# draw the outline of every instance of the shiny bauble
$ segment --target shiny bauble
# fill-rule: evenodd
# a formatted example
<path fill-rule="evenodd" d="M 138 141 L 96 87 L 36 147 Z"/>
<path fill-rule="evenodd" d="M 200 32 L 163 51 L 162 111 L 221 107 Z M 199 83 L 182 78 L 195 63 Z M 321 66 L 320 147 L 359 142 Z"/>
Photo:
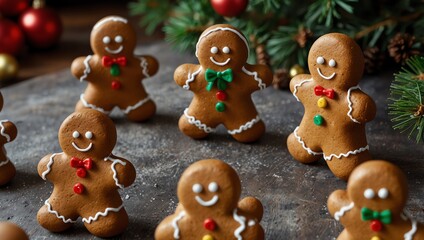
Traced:
<path fill-rule="evenodd" d="M 215 11 L 220 15 L 226 17 L 235 17 L 239 15 L 244 12 L 248 4 L 248 0 L 210 0 L 212 6 Z"/>
<path fill-rule="evenodd" d="M 289 75 L 291 79 L 292 78 L 300 74 L 304 74 L 305 72 L 304 68 L 298 64 L 297 64 L 293 66 L 292 66 L 289 71 Z"/>
<path fill-rule="evenodd" d="M 3 81 L 12 79 L 16 78 L 16 77 L 18 73 L 18 64 L 15 58 L 12 56 L 8 54 L 0 54 L 0 81 Z"/>
<path fill-rule="evenodd" d="M 7 19 L 0 18 L 0 53 L 5 53 L 13 55 L 16 55 L 20 52 L 24 45 L 24 36 L 21 30 L 18 25 L 11 21 Z"/>
<path fill-rule="evenodd" d="M 29 0 L 0 0 L 0 14 L 4 16 L 17 16 L 19 15 L 26 10 L 29 6 Z"/>

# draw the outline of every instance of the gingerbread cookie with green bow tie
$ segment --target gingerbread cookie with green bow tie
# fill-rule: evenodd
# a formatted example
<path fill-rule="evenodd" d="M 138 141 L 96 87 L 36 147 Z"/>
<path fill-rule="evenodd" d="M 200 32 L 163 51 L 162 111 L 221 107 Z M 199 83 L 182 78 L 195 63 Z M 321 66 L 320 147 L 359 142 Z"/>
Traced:
<path fill-rule="evenodd" d="M 301 123 L 287 139 L 287 147 L 293 158 L 302 163 L 312 163 L 324 157 L 331 171 L 339 178 L 347 180 L 353 169 L 362 162 L 371 159 L 365 131 L 365 124 L 374 119 L 376 112 L 376 107 L 373 99 L 363 92 L 358 85 L 361 79 L 364 67 L 363 53 L 354 40 L 343 34 L 337 33 L 331 33 L 320 37 L 311 47 L 308 58 L 308 63 L 310 74 L 302 74 L 293 78 L 290 83 L 290 89 L 296 100 L 303 104 L 305 111 Z"/>
<path fill-rule="evenodd" d="M 70 228 L 81 216 L 81 221 L 92 234 L 99 237 L 111 237 L 122 233 L 127 227 L 129 220 L 118 190 L 129 186 L 134 182 L 136 175 L 135 167 L 128 160 L 113 155 L 112 151 L 116 143 L 117 137 L 115 126 L 110 118 L 96 110 L 84 109 L 70 115 L 62 124 L 59 131 L 59 144 L 64 152 L 49 154 L 38 163 L 38 172 L 41 178 L 54 184 L 53 191 L 50 197 L 36 215 L 41 226 L 52 232 L 61 232 Z"/>
<path fill-rule="evenodd" d="M 126 115 L 129 120 L 134 121 L 142 121 L 147 119 L 154 115 L 156 108 L 155 104 L 149 96 L 144 87 L 141 81 L 154 75 L 157 71 L 159 66 L 157 60 L 151 56 L 134 56 L 133 52 L 137 42 L 135 30 L 129 23 L 127 19 L 117 16 L 109 16 L 102 19 L 95 24 L 91 33 L 91 48 L 95 54 L 84 57 L 80 57 L 74 60 L 71 69 L 72 74 L 81 81 L 87 81 L 88 85 L 84 93 L 80 95 L 80 101 L 77 103 L 76 110 L 87 108 L 95 109 L 103 113 L 108 114 L 116 107 L 120 108 Z"/>
<path fill-rule="evenodd" d="M 420 240 L 424 239 L 424 230 L 423 225 L 405 215 L 404 208 L 407 201 L 408 190 L 406 177 L 400 169 L 394 165 L 388 162 L 380 160 L 372 160 L 359 165 L 352 173 L 347 184 L 347 190 L 338 190 L 332 193 L 328 199 L 328 208 L 331 215 L 345 227 L 343 231 L 337 239 L 342 240 L 360 240 L 364 239 L 371 240 L 401 239 L 410 240 Z"/>
<path fill-rule="evenodd" d="M 196 55 L 201 65 L 191 64 L 185 64 L 178 67 L 174 74 L 175 82 L 186 90 L 194 92 L 194 97 L 189 107 L 185 109 L 179 121 L 179 128 L 186 135 L 196 139 L 204 138 L 214 131 L 218 125 L 223 124 L 227 130 L 237 141 L 244 142 L 256 141 L 265 132 L 265 126 L 259 115 L 251 98 L 251 94 L 270 85 L 272 81 L 272 72 L 266 65 L 251 65 L 246 63 L 249 53 L 248 42 L 242 33 L 231 25 L 214 25 L 205 30 L 201 35 L 196 46 Z"/>

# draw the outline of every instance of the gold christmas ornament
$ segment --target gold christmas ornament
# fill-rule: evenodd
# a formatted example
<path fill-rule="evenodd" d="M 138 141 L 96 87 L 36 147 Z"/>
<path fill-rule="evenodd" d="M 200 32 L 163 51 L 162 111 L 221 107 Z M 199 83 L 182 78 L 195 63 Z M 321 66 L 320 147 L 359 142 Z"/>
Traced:
<path fill-rule="evenodd" d="M 16 77 L 18 72 L 18 64 L 15 58 L 12 56 L 8 54 L 0 54 L 0 81 L 8 80 L 12 79 Z"/>
<path fill-rule="evenodd" d="M 296 76 L 297 75 L 305 73 L 305 71 L 303 67 L 302 68 L 299 64 L 295 64 L 297 65 L 292 66 L 289 71 L 290 78 L 292 78 Z"/>

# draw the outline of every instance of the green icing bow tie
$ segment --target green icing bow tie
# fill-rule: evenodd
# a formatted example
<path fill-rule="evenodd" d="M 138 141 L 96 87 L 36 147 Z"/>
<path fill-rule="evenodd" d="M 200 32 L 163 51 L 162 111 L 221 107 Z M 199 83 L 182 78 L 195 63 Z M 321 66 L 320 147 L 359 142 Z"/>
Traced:
<path fill-rule="evenodd" d="M 365 207 L 361 209 L 361 217 L 363 221 L 374 220 L 379 220 L 383 223 L 386 224 L 390 224 L 392 220 L 392 215 L 390 210 L 384 210 L 380 212 L 371 210 L 371 209 Z"/>
<path fill-rule="evenodd" d="M 208 68 L 205 73 L 205 78 L 208 83 L 207 88 L 206 86 L 207 92 L 211 90 L 215 82 L 217 82 L 217 86 L 219 90 L 225 90 L 227 86 L 226 84 L 232 82 L 233 78 L 233 73 L 231 68 L 225 70 L 221 72 L 218 72 Z"/>

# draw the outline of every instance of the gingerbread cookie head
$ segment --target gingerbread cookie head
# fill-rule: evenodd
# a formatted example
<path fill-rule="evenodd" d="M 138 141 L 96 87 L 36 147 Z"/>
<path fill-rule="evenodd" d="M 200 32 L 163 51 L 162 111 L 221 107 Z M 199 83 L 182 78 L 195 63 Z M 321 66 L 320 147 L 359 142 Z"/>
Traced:
<path fill-rule="evenodd" d="M 308 62 L 309 70 L 315 82 L 324 87 L 334 87 L 342 89 L 347 89 L 358 84 L 362 76 L 364 68 L 364 60 L 362 51 L 355 41 L 346 35 L 338 33 L 329 33 L 318 38 L 311 47 L 308 57 Z"/>
<path fill-rule="evenodd" d="M 79 156 L 83 154 L 89 154 L 95 158 L 102 159 L 110 155 L 116 143 L 117 137 L 116 129 L 111 119 L 98 111 L 90 109 L 85 109 L 73 113 L 63 122 L 59 130 L 59 142 L 61 147 L 66 154 L 70 156 Z"/>
<path fill-rule="evenodd" d="M 347 187 L 347 192 L 349 197 L 355 205 L 355 207 L 362 209 L 366 208 L 375 211 L 380 211 L 390 210 L 392 215 L 397 215 L 401 214 L 406 203 L 407 199 L 408 190 L 406 178 L 403 172 L 396 166 L 388 162 L 379 160 L 366 162 L 357 167 L 351 174 Z"/>
<path fill-rule="evenodd" d="M 129 23 L 127 19 L 117 16 L 108 16 L 98 21 L 93 28 L 90 41 L 91 43 L 91 47 L 94 53 L 103 56 L 122 56 L 120 55 L 128 56 L 132 55 L 136 45 L 136 35 L 135 31 Z"/>
<path fill-rule="evenodd" d="M 198 58 L 200 64 L 203 68 L 207 69 L 207 68 L 219 70 L 224 70 L 229 68 L 234 69 L 242 69 L 248 59 L 249 51 L 248 43 L 245 37 L 241 32 L 230 25 L 220 24 L 207 28 L 201 35 L 196 46 L 196 55 Z"/>
<path fill-rule="evenodd" d="M 26 233 L 18 226 L 17 225 L 10 222 L 0 222 L 0 239 L 3 240 L 27 240 L 29 239 Z"/>
<path fill-rule="evenodd" d="M 185 170 L 178 184 L 178 197 L 180 202 L 184 207 L 185 211 L 191 214 L 199 214 L 206 216 L 214 212 L 231 212 L 237 208 L 237 203 L 241 193 L 241 187 L 238 175 L 232 167 L 220 160 L 209 159 L 207 160 L 202 160 L 195 163 Z"/>

